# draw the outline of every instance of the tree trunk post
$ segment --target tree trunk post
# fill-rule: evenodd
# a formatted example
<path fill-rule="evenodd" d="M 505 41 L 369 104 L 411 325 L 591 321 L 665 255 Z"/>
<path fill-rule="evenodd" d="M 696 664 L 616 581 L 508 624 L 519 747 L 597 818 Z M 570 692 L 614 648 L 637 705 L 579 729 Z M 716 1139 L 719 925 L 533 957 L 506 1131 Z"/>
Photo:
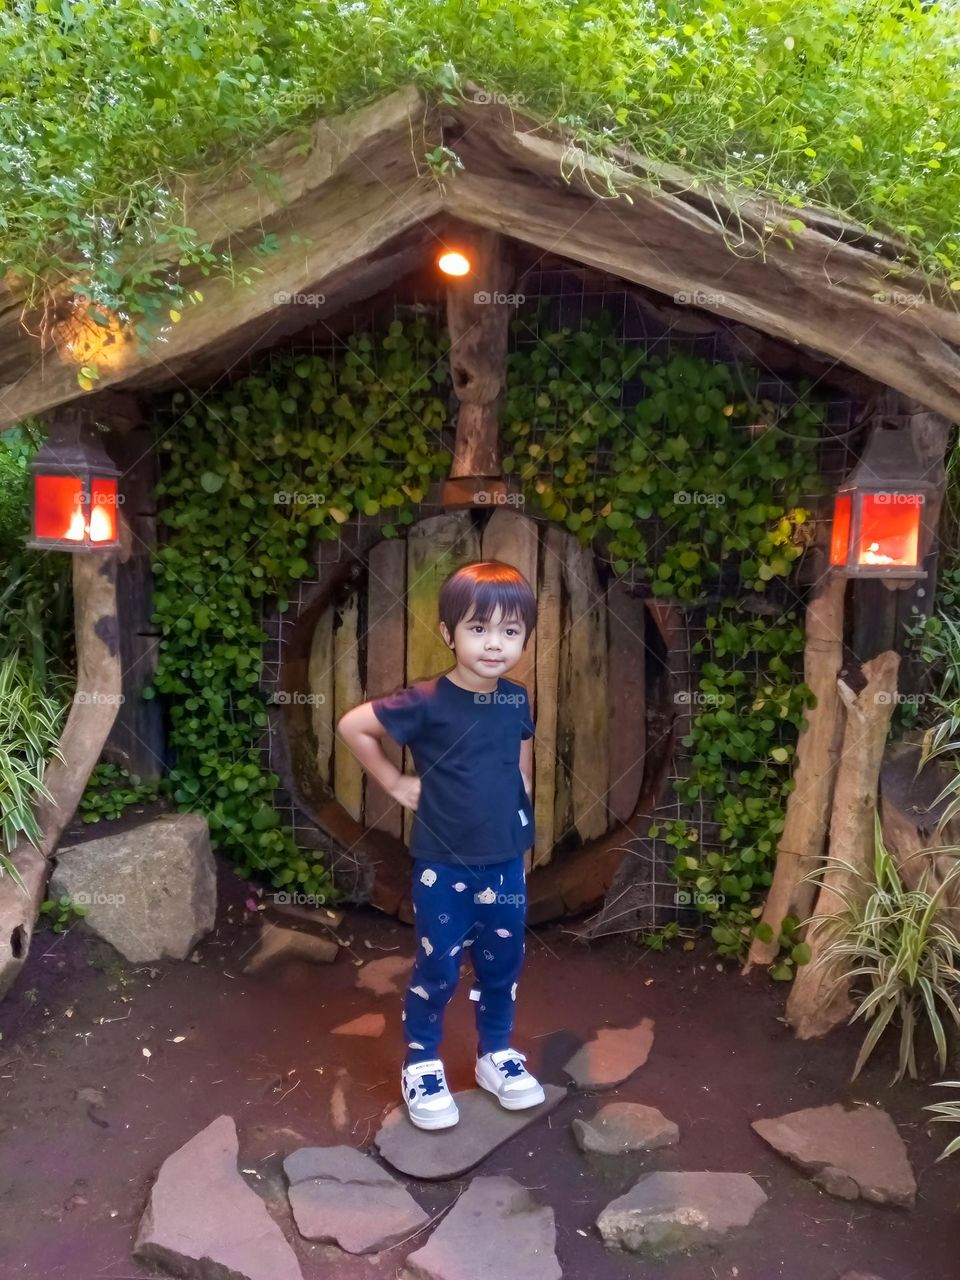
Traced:
<path fill-rule="evenodd" d="M 862 669 L 867 683 L 858 695 L 841 680 L 838 687 L 847 709 L 842 753 L 838 769 L 830 822 L 830 854 L 848 866 L 831 865 L 824 875 L 806 938 L 812 952 L 810 963 L 799 967 L 786 1005 L 786 1017 L 800 1040 L 820 1036 L 848 1018 L 853 1009 L 842 964 L 820 962 L 826 946 L 837 936 L 837 925 L 823 918 L 844 908 L 843 892 L 856 900 L 865 894 L 873 858 L 879 773 L 896 695 L 899 654 L 890 650 L 867 662 Z"/>

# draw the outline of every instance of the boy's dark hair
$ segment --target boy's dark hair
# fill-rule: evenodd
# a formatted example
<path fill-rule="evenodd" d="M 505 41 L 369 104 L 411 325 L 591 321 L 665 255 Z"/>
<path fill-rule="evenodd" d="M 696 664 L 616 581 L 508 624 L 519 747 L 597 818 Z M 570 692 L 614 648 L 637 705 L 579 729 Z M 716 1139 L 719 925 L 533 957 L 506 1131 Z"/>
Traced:
<path fill-rule="evenodd" d="M 501 561 L 487 560 L 462 566 L 447 577 L 441 586 L 438 601 L 438 611 L 452 638 L 458 623 L 474 609 L 475 620 L 486 624 L 500 606 L 503 620 L 514 616 L 522 619 L 525 625 L 524 648 L 536 624 L 537 614 L 536 598 L 527 580 L 521 572 L 514 567 Z"/>

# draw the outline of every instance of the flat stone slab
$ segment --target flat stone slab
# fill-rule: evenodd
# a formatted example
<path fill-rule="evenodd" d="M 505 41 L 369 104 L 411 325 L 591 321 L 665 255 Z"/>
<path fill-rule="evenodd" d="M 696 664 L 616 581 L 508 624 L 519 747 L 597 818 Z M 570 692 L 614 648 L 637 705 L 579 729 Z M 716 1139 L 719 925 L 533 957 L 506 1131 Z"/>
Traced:
<path fill-rule="evenodd" d="M 600 1214 L 596 1224 L 605 1242 L 621 1249 L 653 1256 L 719 1242 L 732 1232 L 748 1225 L 768 1198 L 755 1180 L 747 1174 L 719 1172 L 654 1172 L 641 1177 L 626 1194 L 611 1202 Z"/>
<path fill-rule="evenodd" d="M 507 1280 L 560 1280 L 562 1273 L 555 1252 L 556 1232 L 553 1208 L 536 1202 L 528 1190 L 508 1176 L 475 1177 L 424 1246 L 407 1257 L 402 1280 Z"/>
<path fill-rule="evenodd" d="M 425 1225 L 430 1217 L 399 1183 L 371 1157 L 348 1146 L 301 1148 L 285 1158 L 283 1165 L 289 1183 L 288 1196 L 295 1222 L 301 1235 L 310 1240 L 336 1244 L 349 1253 L 364 1254 L 390 1247 Z"/>
<path fill-rule="evenodd" d="M 383 1013 L 368 1013 L 332 1029 L 331 1034 L 375 1038 L 382 1036 L 385 1029 L 386 1021 Z"/>
<path fill-rule="evenodd" d="M 890 1116 L 881 1107 L 865 1106 L 849 1110 L 838 1104 L 801 1110 L 775 1118 L 752 1121 L 752 1128 L 777 1151 L 798 1166 L 829 1193 L 844 1199 L 861 1199 L 906 1207 L 914 1207 L 916 1184 L 905 1146 Z"/>
<path fill-rule="evenodd" d="M 882 1278 L 872 1273 L 866 1273 L 858 1271 L 847 1271 L 839 1280 L 882 1280 Z"/>
<path fill-rule="evenodd" d="M 405 1104 L 400 1104 L 387 1115 L 374 1140 L 379 1153 L 393 1168 L 415 1179 L 436 1180 L 456 1177 L 472 1168 L 506 1141 L 553 1111 L 566 1095 L 566 1087 L 544 1084 L 545 1100 L 537 1106 L 509 1112 L 487 1091 L 479 1088 L 453 1093 L 460 1115 L 458 1124 L 442 1130 L 428 1131 L 417 1128 L 410 1119 Z"/>
<path fill-rule="evenodd" d="M 134 1256 L 183 1277 L 210 1280 L 214 1277 L 232 1280 L 303 1280 L 298 1260 L 261 1199 L 246 1183 L 237 1169 L 238 1141 L 235 1121 L 223 1114 L 164 1161 L 153 1185 L 134 1245 Z"/>
<path fill-rule="evenodd" d="M 320 936 L 312 932 L 289 928 L 267 922 L 262 925 L 258 947 L 244 967 L 244 973 L 255 974 L 292 960 L 299 960 L 321 964 L 333 963 L 337 958 L 339 947 L 330 937 Z"/>
<path fill-rule="evenodd" d="M 578 1088 L 593 1089 L 611 1088 L 621 1083 L 646 1062 L 654 1040 L 654 1021 L 645 1017 L 636 1027 L 623 1029 L 603 1028 L 574 1054 L 563 1067 Z"/>
<path fill-rule="evenodd" d="M 186 959 L 199 941 L 214 927 L 217 901 L 216 871 L 205 817 L 195 814 L 168 814 L 118 833 L 57 850 L 48 897 L 68 896 L 87 907 L 84 923 L 131 962 L 142 963 L 167 958 Z"/>
<path fill-rule="evenodd" d="M 618 1102 L 605 1105 L 589 1120 L 575 1118 L 570 1124 L 579 1148 L 590 1154 L 617 1155 L 640 1151 L 648 1151 L 676 1143 L 679 1139 L 679 1126 L 666 1118 L 657 1108 L 629 1102 Z"/>
<path fill-rule="evenodd" d="M 414 963 L 414 957 L 397 955 L 378 958 L 363 965 L 357 972 L 357 986 L 378 995 L 387 995 L 399 991 Z"/>

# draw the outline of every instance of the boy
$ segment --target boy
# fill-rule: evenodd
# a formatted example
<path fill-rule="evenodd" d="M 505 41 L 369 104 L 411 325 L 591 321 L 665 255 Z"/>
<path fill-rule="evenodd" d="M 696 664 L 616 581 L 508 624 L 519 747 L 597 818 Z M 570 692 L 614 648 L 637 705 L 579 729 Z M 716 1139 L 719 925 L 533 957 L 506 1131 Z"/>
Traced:
<path fill-rule="evenodd" d="M 526 579 L 513 567 L 495 560 L 467 564 L 449 575 L 439 591 L 440 632 L 457 659 L 450 671 L 359 705 L 339 719 L 336 730 L 367 770 L 395 800 L 415 812 L 410 851 L 413 859 L 412 892 L 417 954 L 402 1010 L 407 1046 L 400 1084 L 412 1123 L 423 1129 L 441 1129 L 457 1123 L 459 1111 L 446 1085 L 439 1049 L 444 1011 L 458 983 L 463 955 L 471 947 L 478 1042 L 475 1079 L 508 1109 L 523 1109 L 544 1101 L 542 1085 L 522 1066 L 526 1056 L 510 1047 L 518 978 L 523 964 L 526 911 L 524 852 L 533 844 L 534 828 L 531 803 L 533 723 L 524 686 L 503 677 L 519 660 L 536 622 L 536 599 Z M 418 776 L 403 775 L 385 755 L 380 742 L 385 732 L 411 749 Z"/>

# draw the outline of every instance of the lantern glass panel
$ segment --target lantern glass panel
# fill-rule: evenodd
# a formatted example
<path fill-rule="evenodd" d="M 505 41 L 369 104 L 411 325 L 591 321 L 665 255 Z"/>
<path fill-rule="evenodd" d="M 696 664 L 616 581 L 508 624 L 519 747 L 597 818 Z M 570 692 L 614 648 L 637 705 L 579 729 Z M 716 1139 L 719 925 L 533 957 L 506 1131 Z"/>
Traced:
<path fill-rule="evenodd" d="M 856 550 L 856 564 L 867 565 L 917 567 L 918 557 L 922 494 L 896 493 L 865 493 L 862 497 L 859 544 Z"/>
<path fill-rule="evenodd" d="M 35 479 L 35 536 L 40 538 L 83 542 L 84 526 L 81 502 L 82 484 L 80 478 L 72 476 L 39 474 Z"/>
<path fill-rule="evenodd" d="M 830 561 L 831 565 L 846 565 L 848 557 L 852 506 L 852 500 L 850 494 L 839 494 L 835 499 L 832 529 Z"/>
<path fill-rule="evenodd" d="M 92 482 L 92 498 L 89 525 L 89 538 L 94 543 L 116 540 L 117 534 L 117 482 L 113 479 L 96 477 Z"/>

